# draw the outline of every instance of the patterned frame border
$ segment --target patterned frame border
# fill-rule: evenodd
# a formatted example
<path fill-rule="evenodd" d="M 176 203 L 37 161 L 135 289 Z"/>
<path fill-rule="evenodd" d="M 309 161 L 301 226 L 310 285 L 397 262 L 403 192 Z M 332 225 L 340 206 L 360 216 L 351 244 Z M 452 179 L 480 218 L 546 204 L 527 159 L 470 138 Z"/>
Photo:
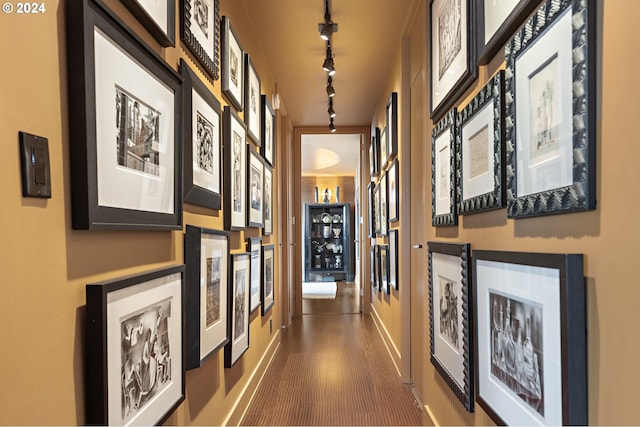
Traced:
<path fill-rule="evenodd" d="M 214 4 L 214 22 L 215 26 L 213 38 L 213 46 L 214 58 L 210 57 L 205 49 L 191 31 L 190 26 L 190 19 L 192 14 L 191 9 L 191 0 L 181 0 L 180 17 L 180 38 L 210 75 L 212 76 L 214 80 L 218 80 L 220 76 L 219 72 L 220 60 L 220 35 L 221 19 L 219 9 L 219 0 L 213 0 Z"/>
<path fill-rule="evenodd" d="M 431 178 L 432 192 L 432 226 L 457 226 L 456 199 L 456 173 L 455 169 L 456 147 L 455 141 L 456 129 L 456 109 L 454 108 L 447 113 L 434 127 L 432 131 L 432 149 L 431 170 L 432 174 Z M 436 155 L 435 140 L 444 132 L 449 129 L 451 130 L 450 147 L 451 154 L 450 171 L 450 212 L 445 214 L 436 215 L 436 193 L 435 189 L 436 181 L 436 168 L 435 161 Z"/>

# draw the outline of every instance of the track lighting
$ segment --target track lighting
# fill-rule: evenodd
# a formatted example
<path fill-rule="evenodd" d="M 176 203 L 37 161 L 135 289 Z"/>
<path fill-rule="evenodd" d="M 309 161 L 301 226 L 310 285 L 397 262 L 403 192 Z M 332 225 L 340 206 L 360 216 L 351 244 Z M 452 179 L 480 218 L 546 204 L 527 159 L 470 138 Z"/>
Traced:
<path fill-rule="evenodd" d="M 338 24 L 331 21 L 331 16 L 329 11 L 329 7 L 328 0 L 325 0 L 325 9 L 324 22 L 317 25 L 320 32 L 320 36 L 324 41 L 329 41 L 333 33 L 338 31 Z"/>
<path fill-rule="evenodd" d="M 331 98 L 329 98 L 329 106 L 328 110 L 327 110 L 330 117 L 330 118 L 334 118 L 336 115 L 336 114 L 333 108 L 333 102 Z"/>
<path fill-rule="evenodd" d="M 329 76 L 326 91 L 328 96 L 331 97 L 335 96 L 335 90 L 332 84 L 332 78 L 330 77 Z"/>
<path fill-rule="evenodd" d="M 324 60 L 322 68 L 327 72 L 329 73 L 329 76 L 333 76 L 335 73 L 334 62 L 333 57 L 331 53 L 331 48 L 328 46 L 325 60 Z"/>
<path fill-rule="evenodd" d="M 336 128 L 333 122 L 333 118 L 331 118 L 329 128 L 332 133 L 335 133 L 336 132 Z"/>

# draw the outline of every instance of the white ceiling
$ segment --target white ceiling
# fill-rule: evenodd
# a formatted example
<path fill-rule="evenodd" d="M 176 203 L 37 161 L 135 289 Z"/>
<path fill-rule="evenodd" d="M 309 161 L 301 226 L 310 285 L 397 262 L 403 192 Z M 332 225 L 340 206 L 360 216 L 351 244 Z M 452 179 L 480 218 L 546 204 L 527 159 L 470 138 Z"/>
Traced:
<path fill-rule="evenodd" d="M 301 136 L 301 176 L 325 176 L 329 175 L 346 176 L 355 176 L 359 159 L 359 150 L 361 135 L 355 134 L 306 134 Z"/>

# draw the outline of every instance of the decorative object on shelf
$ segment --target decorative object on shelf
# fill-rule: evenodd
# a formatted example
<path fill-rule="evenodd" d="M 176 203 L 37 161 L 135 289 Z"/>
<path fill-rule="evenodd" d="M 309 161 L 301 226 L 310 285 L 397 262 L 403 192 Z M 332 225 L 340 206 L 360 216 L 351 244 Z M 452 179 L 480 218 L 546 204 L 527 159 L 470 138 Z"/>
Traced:
<path fill-rule="evenodd" d="M 262 276 L 261 291 L 260 295 L 262 303 L 262 310 L 261 312 L 262 316 L 266 315 L 271 309 L 274 304 L 274 279 L 275 259 L 274 244 L 262 246 Z"/>
<path fill-rule="evenodd" d="M 250 143 L 247 147 L 248 159 L 247 179 L 249 186 L 248 199 L 247 203 L 248 207 L 248 213 L 247 220 L 250 227 L 264 227 L 264 189 L 264 161 L 260 155 Z"/>
<path fill-rule="evenodd" d="M 232 26 L 228 17 L 224 16 L 222 18 L 221 39 L 222 43 L 221 58 L 221 82 L 222 92 L 239 113 L 244 110 L 244 88 L 245 84 L 244 57 L 244 51 L 239 39 Z"/>
<path fill-rule="evenodd" d="M 507 212 L 509 218 L 516 218 L 590 210 L 595 209 L 595 201 L 596 83 L 596 0 L 547 0 L 514 36 L 505 48 L 506 64 L 505 92 L 506 106 Z"/>
<path fill-rule="evenodd" d="M 159 44 L 164 47 L 175 47 L 175 0 L 159 0 L 151 2 L 143 0 L 120 0 L 143 25 Z"/>
<path fill-rule="evenodd" d="M 583 272 L 583 256 L 579 254 L 551 254 L 481 251 L 473 250 L 473 271 L 475 308 L 474 319 L 477 349 L 476 374 L 476 401 L 497 425 L 587 425 L 588 419 L 586 290 Z"/>
<path fill-rule="evenodd" d="M 431 167 L 432 173 L 432 226 L 453 226 L 457 225 L 457 217 L 455 197 L 456 181 L 455 159 L 456 155 L 455 133 L 456 123 L 456 110 L 453 109 L 441 120 L 435 125 L 432 131 L 432 163 Z"/>
<path fill-rule="evenodd" d="M 470 277 L 470 244 L 428 242 L 428 267 L 430 318 L 430 361 L 469 413 L 474 411 L 474 403 L 472 325 Z"/>
<path fill-rule="evenodd" d="M 261 139 L 261 127 L 262 113 L 261 109 L 262 105 L 261 98 L 261 80 L 251 60 L 249 54 L 245 53 L 245 86 L 244 93 L 245 97 L 244 110 L 244 119 L 247 126 L 248 137 L 260 148 L 262 144 Z"/>
<path fill-rule="evenodd" d="M 338 186 L 336 186 L 335 197 L 335 203 L 339 203 L 340 202 L 339 197 L 339 191 L 340 187 Z"/>
<path fill-rule="evenodd" d="M 314 201 L 315 203 L 319 203 L 319 199 L 318 188 L 317 185 L 314 190 Z M 316 223 L 315 219 L 314 217 L 314 223 L 315 221 Z"/>
<path fill-rule="evenodd" d="M 371 142 L 369 148 L 370 178 L 377 177 L 380 171 L 380 161 L 379 157 L 380 153 L 380 146 L 379 148 L 381 138 L 380 134 L 381 134 L 380 128 L 376 127 L 372 133 Z"/>
<path fill-rule="evenodd" d="M 251 237 L 247 239 L 247 250 L 250 254 L 251 259 L 250 274 L 250 311 L 251 313 L 257 309 L 261 304 L 260 295 L 261 289 L 261 274 L 262 270 L 261 266 L 262 254 L 262 247 L 261 243 L 262 239 L 259 237 Z"/>
<path fill-rule="evenodd" d="M 180 22 L 180 35 L 183 42 L 203 67 L 211 76 L 215 80 L 219 79 L 220 33 L 220 25 L 219 0 L 180 0 L 181 5 Z"/>
<path fill-rule="evenodd" d="M 184 316 L 183 285 L 184 265 L 168 267 L 92 284 L 86 285 L 86 329 L 85 334 L 86 416 L 85 423 L 93 425 L 160 425 L 176 409 L 185 398 L 184 337 Z"/>
<path fill-rule="evenodd" d="M 331 190 L 329 188 L 325 188 L 323 191 L 323 198 L 322 202 L 326 204 L 330 203 L 331 194 Z"/>
<path fill-rule="evenodd" d="M 386 136 L 387 150 L 386 148 L 387 157 L 382 159 L 381 169 L 383 168 L 397 156 L 398 152 L 398 96 L 397 92 L 392 92 L 386 104 Z"/>
<path fill-rule="evenodd" d="M 398 160 L 397 158 L 392 161 L 386 174 L 388 177 L 388 192 L 389 196 L 388 205 L 388 210 L 389 222 L 395 222 L 399 220 L 399 171 Z"/>
<path fill-rule="evenodd" d="M 246 130 L 245 125 L 231 107 L 225 105 L 223 114 L 224 156 L 225 191 L 223 192 L 224 200 L 224 216 L 225 230 L 242 230 L 246 228 L 247 214 L 247 155 Z"/>
<path fill-rule="evenodd" d="M 230 341 L 225 347 L 224 353 L 225 367 L 229 368 L 233 366 L 249 347 L 249 324 L 250 302 L 250 279 L 251 261 L 249 253 L 237 253 L 231 255 L 231 276 L 230 278 L 232 289 L 229 296 L 229 308 Z"/>
<path fill-rule="evenodd" d="M 398 259 L 399 261 L 398 252 L 398 230 L 389 230 L 388 234 L 389 248 L 389 284 L 393 289 L 398 290 L 399 289 L 398 278 Z"/>
<path fill-rule="evenodd" d="M 272 167 L 265 163 L 264 170 L 264 220 L 263 235 L 266 236 L 273 234 L 273 184 Z"/>
<path fill-rule="evenodd" d="M 266 95 L 261 95 L 261 139 L 262 143 L 261 148 L 261 153 L 266 162 L 273 167 L 275 166 L 275 155 L 276 133 L 276 126 L 275 113 L 268 100 Z"/>
<path fill-rule="evenodd" d="M 228 306 L 229 278 L 228 269 L 229 247 L 229 232 L 214 230 L 187 225 L 185 237 L 186 339 L 186 369 L 198 368 L 204 360 L 214 354 L 228 342 Z"/>

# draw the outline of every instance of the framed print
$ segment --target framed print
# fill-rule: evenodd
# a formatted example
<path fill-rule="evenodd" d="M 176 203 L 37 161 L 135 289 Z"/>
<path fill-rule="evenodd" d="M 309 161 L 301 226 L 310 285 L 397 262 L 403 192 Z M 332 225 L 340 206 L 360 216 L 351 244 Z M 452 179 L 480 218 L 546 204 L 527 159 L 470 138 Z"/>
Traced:
<path fill-rule="evenodd" d="M 215 81 L 220 77 L 219 69 L 220 43 L 220 25 L 219 0 L 180 0 L 181 4 L 180 12 L 180 29 L 181 39 L 195 57 Z"/>
<path fill-rule="evenodd" d="M 380 164 L 379 157 L 380 153 L 379 148 L 380 138 L 380 128 L 376 127 L 371 138 L 371 143 L 369 147 L 370 176 L 371 177 L 378 177 L 380 170 Z"/>
<path fill-rule="evenodd" d="M 222 48 L 221 53 L 221 84 L 222 92 L 226 97 L 230 103 L 239 112 L 243 111 L 244 105 L 244 87 L 245 83 L 244 66 L 244 51 L 239 39 L 232 26 L 228 17 L 222 16 L 221 33 Z"/>
<path fill-rule="evenodd" d="M 264 169 L 264 220 L 263 235 L 266 236 L 273 234 L 273 179 L 272 170 L 271 166 L 265 164 Z"/>
<path fill-rule="evenodd" d="M 375 184 L 372 182 L 370 182 L 367 187 L 368 201 L 368 219 L 369 229 L 368 238 L 376 238 L 376 197 Z"/>
<path fill-rule="evenodd" d="M 395 222 L 399 220 L 399 172 L 398 159 L 394 159 L 390 165 L 388 170 L 386 174 L 388 177 L 388 210 L 389 222 Z"/>
<path fill-rule="evenodd" d="M 382 223 L 381 218 L 382 220 L 381 207 L 381 187 L 380 183 L 375 185 L 374 192 L 374 201 L 373 205 L 374 217 L 375 237 L 382 236 L 381 231 L 382 233 Z"/>
<path fill-rule="evenodd" d="M 477 77 L 476 54 L 476 43 L 473 38 L 475 31 L 474 9 L 471 0 L 432 0 L 430 5 L 431 79 L 431 118 L 434 122 L 438 121 L 454 106 L 456 102 L 473 82 Z"/>
<path fill-rule="evenodd" d="M 88 0 L 82 0 L 67 9 L 69 105 L 72 206 L 72 225 L 74 229 L 93 230 L 166 230 L 182 228 L 182 209 L 180 144 L 182 79 L 170 66 L 127 29 L 104 5 Z"/>
<path fill-rule="evenodd" d="M 388 216 L 387 187 L 387 177 L 386 173 L 381 176 L 378 186 L 380 190 L 379 193 L 379 202 L 380 230 L 376 234 L 380 236 L 386 236 L 388 231 Z"/>
<path fill-rule="evenodd" d="M 388 245 L 377 245 L 378 250 L 379 274 L 379 279 L 380 289 L 384 294 L 388 295 L 390 294 L 389 277 L 389 249 Z"/>
<path fill-rule="evenodd" d="M 498 425 L 588 425 L 587 353 L 585 281 L 583 273 L 583 256 L 579 254 L 552 254 L 480 251 L 473 250 L 473 271 L 475 308 L 474 319 L 477 349 L 476 374 L 476 401 Z"/>
<path fill-rule="evenodd" d="M 232 367 L 245 352 L 249 346 L 249 332 L 250 276 L 250 254 L 246 253 L 231 254 L 231 275 L 230 279 L 232 287 L 229 297 L 229 328 L 230 341 L 225 347 L 224 355 L 226 368 Z"/>
<path fill-rule="evenodd" d="M 505 45 L 525 19 L 540 4 L 540 0 L 501 0 L 497 1 L 479 0 L 477 7 L 477 19 L 478 65 L 486 65 Z"/>
<path fill-rule="evenodd" d="M 430 313 L 430 359 L 436 370 L 443 378 L 467 411 L 474 412 L 472 323 L 470 281 L 470 244 L 428 242 L 428 270 Z"/>
<path fill-rule="evenodd" d="M 458 214 L 468 214 L 504 207 L 504 201 L 504 121 L 503 116 L 504 106 L 503 87 L 504 73 L 500 70 L 457 116 L 456 125 L 456 180 L 457 210 Z"/>
<path fill-rule="evenodd" d="M 398 259 L 399 261 L 398 252 L 398 229 L 389 230 L 388 234 L 389 248 L 389 273 L 388 278 L 389 284 L 393 289 L 398 290 Z"/>
<path fill-rule="evenodd" d="M 262 246 L 262 271 L 261 294 L 262 308 L 261 313 L 263 317 L 270 311 L 274 304 L 274 282 L 275 256 L 274 244 Z"/>
<path fill-rule="evenodd" d="M 143 25 L 159 44 L 164 47 L 175 47 L 175 0 L 120 0 Z"/>
<path fill-rule="evenodd" d="M 397 156 L 398 152 L 398 93 L 393 91 L 387 102 L 386 107 L 386 126 L 387 132 L 386 136 L 387 144 L 387 163 Z"/>
<path fill-rule="evenodd" d="M 376 245 L 370 247 L 370 281 L 372 289 L 372 297 L 376 294 L 378 289 L 377 272 L 377 258 Z"/>
<path fill-rule="evenodd" d="M 264 227 L 264 195 L 263 191 L 264 181 L 264 161 L 254 147 L 249 144 L 247 147 L 248 159 L 247 181 L 249 185 L 248 200 L 248 215 L 247 219 L 250 227 Z"/>
<path fill-rule="evenodd" d="M 221 141 L 222 131 L 222 116 L 219 102 L 190 68 L 185 61 L 181 58 L 179 69 L 184 79 L 183 84 L 183 187 L 184 201 L 217 210 L 221 209 L 222 180 L 221 159 L 222 145 Z"/>
<path fill-rule="evenodd" d="M 186 339 L 186 358 L 185 365 L 187 370 L 200 367 L 203 361 L 221 349 L 228 341 L 228 284 L 229 232 L 214 230 L 187 225 L 185 239 Z"/>
<path fill-rule="evenodd" d="M 256 70 L 251 60 L 249 55 L 245 53 L 245 91 L 244 118 L 247 128 L 249 138 L 259 147 L 261 146 L 261 122 L 262 118 L 261 109 L 261 82 Z"/>
<path fill-rule="evenodd" d="M 276 119 L 275 121 L 276 114 L 271 106 L 266 95 L 261 95 L 261 139 L 262 143 L 261 148 L 261 153 L 266 162 L 273 167 L 275 163 Z"/>
<path fill-rule="evenodd" d="M 374 251 L 374 262 L 373 266 L 374 280 L 374 289 L 381 293 L 382 287 L 380 277 L 381 277 L 381 273 L 380 256 L 379 251 L 380 247 L 377 244 L 373 247 Z"/>
<path fill-rule="evenodd" d="M 251 258 L 250 265 L 250 303 L 249 305 L 251 313 L 257 309 L 261 304 L 261 276 L 262 270 L 261 266 L 262 252 L 261 237 L 251 237 L 247 239 L 247 252 L 249 252 Z"/>
<path fill-rule="evenodd" d="M 183 278 L 185 266 L 179 265 L 86 285 L 86 330 L 85 335 L 86 423 L 92 425 L 160 425 L 178 406 L 185 398 L 185 373 L 183 356 L 184 336 Z"/>
<path fill-rule="evenodd" d="M 386 126 L 385 128 L 381 130 L 379 145 L 379 173 L 381 173 L 386 165 L 388 158 L 389 154 L 388 149 L 389 148 L 387 140 L 387 134 L 388 130 Z"/>
<path fill-rule="evenodd" d="M 224 214 L 225 230 L 242 230 L 246 228 L 246 224 L 248 212 L 247 205 L 247 149 L 245 124 L 241 121 L 236 113 L 229 106 L 225 106 L 223 114 L 224 138 L 225 189 L 224 193 Z"/>
<path fill-rule="evenodd" d="M 596 0 L 563 0 L 559 1 L 546 1 L 536 14 L 519 30 L 505 48 L 506 68 L 505 76 L 507 212 L 509 218 L 516 218 L 590 210 L 595 208 L 595 143 L 596 139 L 595 62 Z"/>
<path fill-rule="evenodd" d="M 457 218 L 455 198 L 456 182 L 455 158 L 456 154 L 455 134 L 456 126 L 456 110 L 453 109 L 439 122 L 435 125 L 432 132 L 432 226 L 453 226 L 457 225 Z"/>

